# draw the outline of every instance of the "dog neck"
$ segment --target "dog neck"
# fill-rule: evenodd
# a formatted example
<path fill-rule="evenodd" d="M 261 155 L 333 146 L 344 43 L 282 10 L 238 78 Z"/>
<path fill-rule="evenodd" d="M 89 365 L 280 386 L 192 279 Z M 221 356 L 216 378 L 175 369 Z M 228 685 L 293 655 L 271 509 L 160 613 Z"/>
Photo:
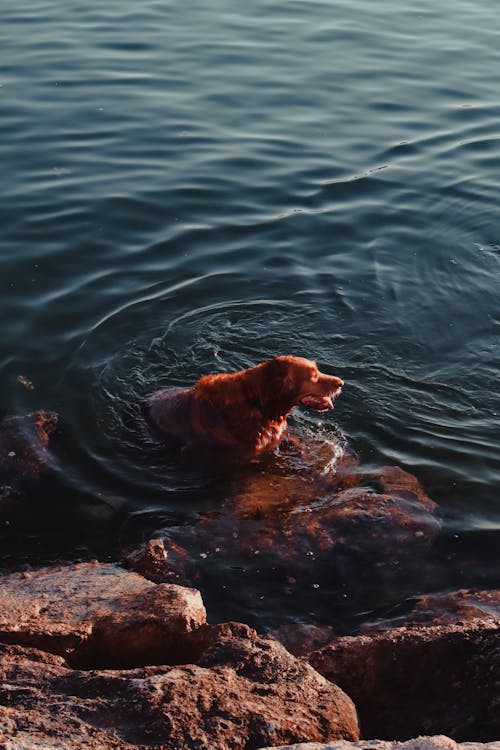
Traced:
<path fill-rule="evenodd" d="M 295 404 L 291 402 L 290 395 L 280 391 L 280 382 L 274 379 L 269 382 L 269 367 L 270 363 L 266 362 L 244 371 L 233 373 L 222 373 L 202 376 L 193 387 L 194 393 L 199 400 L 215 407 L 219 404 L 230 405 L 248 405 L 259 414 L 264 423 L 283 422 Z M 276 391 L 273 387 L 272 383 L 276 383 Z"/>

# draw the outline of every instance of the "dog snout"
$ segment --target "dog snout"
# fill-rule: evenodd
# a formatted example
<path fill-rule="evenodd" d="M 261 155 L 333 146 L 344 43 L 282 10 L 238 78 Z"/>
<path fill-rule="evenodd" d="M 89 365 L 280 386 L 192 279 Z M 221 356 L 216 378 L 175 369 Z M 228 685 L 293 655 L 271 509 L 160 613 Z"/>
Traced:
<path fill-rule="evenodd" d="M 344 381 L 340 378 L 335 376 L 325 375 L 323 377 L 325 378 L 324 383 L 333 390 L 344 387 Z"/>

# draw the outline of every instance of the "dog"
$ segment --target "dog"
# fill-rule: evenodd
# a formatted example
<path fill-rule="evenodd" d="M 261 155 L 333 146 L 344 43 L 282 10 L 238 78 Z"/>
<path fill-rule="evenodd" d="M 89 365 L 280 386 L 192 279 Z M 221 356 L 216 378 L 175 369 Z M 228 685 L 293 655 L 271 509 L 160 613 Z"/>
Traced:
<path fill-rule="evenodd" d="M 191 387 L 168 387 L 148 395 L 143 403 L 143 410 L 148 421 L 164 436 L 191 447 L 202 446 L 227 449 L 245 455 L 256 456 L 276 448 L 285 435 L 288 415 L 298 404 L 319 412 L 334 408 L 334 400 L 341 392 L 344 381 L 338 377 L 320 372 L 315 361 L 289 355 L 275 357 L 248 369 L 232 373 L 210 374 L 202 377 Z"/>

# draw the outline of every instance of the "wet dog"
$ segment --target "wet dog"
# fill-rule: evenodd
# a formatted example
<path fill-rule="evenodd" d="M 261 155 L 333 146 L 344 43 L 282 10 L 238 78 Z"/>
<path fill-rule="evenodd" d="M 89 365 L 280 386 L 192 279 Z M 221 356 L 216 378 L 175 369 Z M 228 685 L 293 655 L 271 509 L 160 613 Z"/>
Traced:
<path fill-rule="evenodd" d="M 339 395 L 344 384 L 340 378 L 320 372 L 315 362 L 301 357 L 289 356 L 279 356 L 240 372 L 204 375 L 191 387 L 168 387 L 147 396 L 143 406 L 148 421 L 163 434 L 185 445 L 219 447 L 244 454 L 256 456 L 277 446 L 285 434 L 288 414 L 296 406 L 301 405 L 317 411 L 333 410 L 333 401 Z"/>

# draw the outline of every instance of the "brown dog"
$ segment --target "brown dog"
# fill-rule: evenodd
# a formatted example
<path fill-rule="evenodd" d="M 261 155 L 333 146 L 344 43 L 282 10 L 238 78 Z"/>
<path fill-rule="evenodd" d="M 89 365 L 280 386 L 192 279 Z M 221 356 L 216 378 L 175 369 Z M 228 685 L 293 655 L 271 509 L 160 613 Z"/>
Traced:
<path fill-rule="evenodd" d="M 256 455 L 276 447 L 284 435 L 287 416 L 292 408 L 300 404 L 317 411 L 333 409 L 333 399 L 339 395 L 344 384 L 340 378 L 321 373 L 315 362 L 304 358 L 291 356 L 279 356 L 248 369 L 233 373 L 202 376 L 193 387 L 171 387 L 155 392 L 147 397 L 144 405 L 147 419 L 163 433 L 185 444 L 224 447 L 247 454 Z"/>

